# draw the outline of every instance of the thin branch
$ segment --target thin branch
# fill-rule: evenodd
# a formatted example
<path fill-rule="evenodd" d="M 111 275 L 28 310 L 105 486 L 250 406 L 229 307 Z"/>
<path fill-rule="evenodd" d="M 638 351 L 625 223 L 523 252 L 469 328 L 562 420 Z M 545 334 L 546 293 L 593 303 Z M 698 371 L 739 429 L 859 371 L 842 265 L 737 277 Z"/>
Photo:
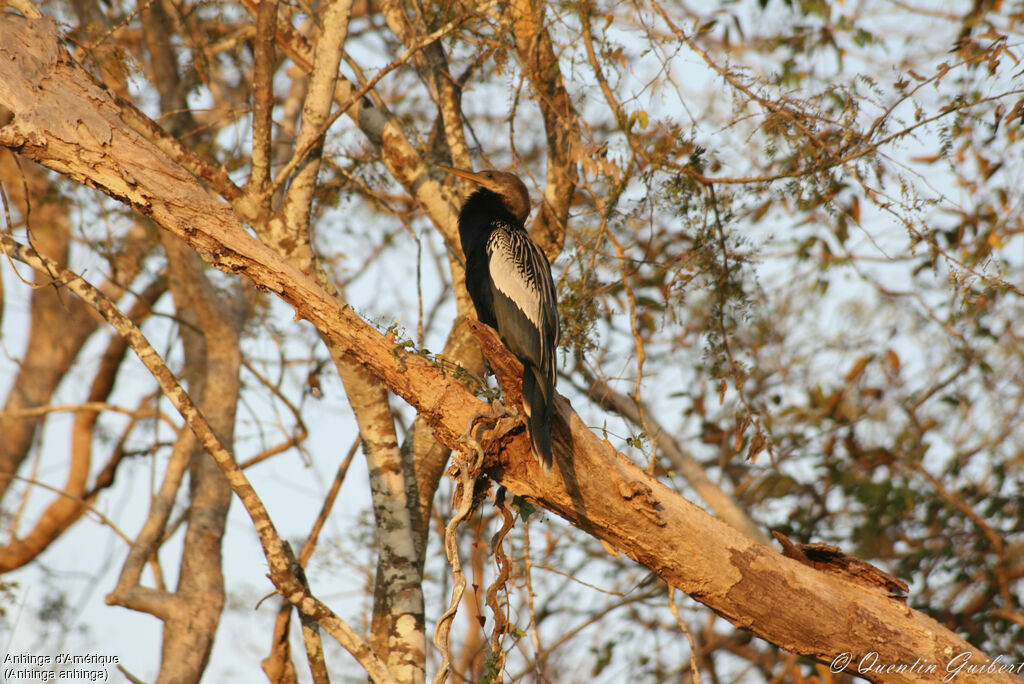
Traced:
<path fill-rule="evenodd" d="M 272 116 L 274 104 L 273 76 L 276 65 L 276 33 L 278 18 L 278 0 L 261 0 L 257 16 L 257 34 L 255 39 L 252 93 L 253 107 L 253 128 L 250 178 L 246 190 L 254 195 L 262 209 L 269 209 L 271 197 L 269 191 L 273 123 Z"/>
<path fill-rule="evenodd" d="M 296 430 L 285 441 L 263 450 L 240 463 L 241 469 L 246 469 L 271 457 L 302 444 L 308 436 L 308 431 L 299 409 L 281 390 L 279 386 L 273 383 L 263 375 L 248 361 L 243 359 L 242 366 L 251 373 L 285 405 L 291 413 L 295 421 Z"/>
<path fill-rule="evenodd" d="M 498 509 L 502 516 L 502 526 L 493 538 L 492 547 L 498 573 L 485 592 L 486 603 L 493 614 L 493 625 L 490 643 L 490 649 L 494 662 L 493 667 L 497 677 L 504 673 L 505 661 L 505 652 L 502 644 L 508 630 L 508 588 L 507 583 L 512 573 L 512 565 L 504 549 L 505 537 L 514 525 L 515 518 L 510 510 L 502 504 Z M 499 600 L 498 593 L 504 591 L 503 600 Z"/>
<path fill-rule="evenodd" d="M 700 676 L 697 664 L 697 655 L 698 651 L 693 634 L 681 616 L 675 598 L 676 589 L 670 585 L 667 585 L 668 601 L 669 607 L 672 614 L 680 628 L 686 636 L 690 647 L 690 657 L 689 662 L 691 673 L 693 680 L 696 684 L 700 684 Z"/>
<path fill-rule="evenodd" d="M 178 429 L 170 417 L 156 409 L 132 409 L 102 401 L 88 401 L 83 403 L 40 406 L 5 410 L 0 412 L 0 418 L 13 418 L 36 417 L 52 413 L 65 412 L 99 412 L 106 411 L 131 416 L 138 419 L 158 418 L 172 428 Z"/>
<path fill-rule="evenodd" d="M 132 543 L 131 539 L 109 518 L 105 514 L 90 503 L 87 498 L 83 498 L 75 496 L 58 487 L 46 483 L 33 478 L 28 478 L 20 476 L 16 474 L 6 474 L 5 477 L 24 482 L 33 486 L 37 486 L 57 494 L 62 497 L 72 500 L 81 507 L 94 515 L 104 525 L 111 528 L 122 540 L 129 544 Z"/>
<path fill-rule="evenodd" d="M 295 680 L 294 668 L 290 660 L 290 643 L 288 636 L 292 606 L 288 601 L 282 601 L 275 623 L 270 654 L 262 662 L 262 668 L 273 684 L 277 684 L 283 678 L 288 678 L 290 682 Z M 318 515 L 297 557 L 299 567 L 305 568 L 315 548 L 319 534 L 334 504 L 344 478 L 361 441 L 358 437 L 353 443 L 340 465 Z M 307 652 L 307 656 L 314 679 L 321 677 L 323 654 L 318 633 L 307 628 L 307 623 L 303 620 L 303 634 Z"/>

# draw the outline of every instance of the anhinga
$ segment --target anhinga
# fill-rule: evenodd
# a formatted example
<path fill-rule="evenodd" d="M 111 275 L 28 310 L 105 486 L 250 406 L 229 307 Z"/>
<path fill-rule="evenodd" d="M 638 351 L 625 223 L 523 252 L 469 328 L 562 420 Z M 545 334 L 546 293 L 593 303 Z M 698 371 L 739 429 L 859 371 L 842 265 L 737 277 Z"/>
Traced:
<path fill-rule="evenodd" d="M 530 207 L 528 191 L 524 183 L 513 173 L 488 170 L 477 172 L 442 166 L 447 172 L 475 182 L 480 186 L 466 199 L 459 216 L 459 232 L 466 259 L 466 286 L 477 312 L 478 319 L 496 330 L 507 348 L 515 354 L 524 366 L 522 395 L 533 453 L 549 469 L 552 464 L 551 438 L 552 404 L 556 377 L 555 350 L 560 336 L 556 296 L 549 263 L 544 253 L 531 239 L 524 226 Z"/>

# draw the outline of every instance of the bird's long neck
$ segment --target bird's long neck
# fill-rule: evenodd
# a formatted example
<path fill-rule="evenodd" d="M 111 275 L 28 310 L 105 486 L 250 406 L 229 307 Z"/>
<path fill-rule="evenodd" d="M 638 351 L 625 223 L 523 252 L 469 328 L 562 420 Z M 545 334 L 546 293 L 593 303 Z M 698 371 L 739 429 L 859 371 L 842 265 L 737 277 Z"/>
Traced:
<path fill-rule="evenodd" d="M 479 188 L 467 199 L 460 213 L 459 223 L 460 235 L 464 251 L 468 254 L 482 248 L 490 234 L 495 228 L 498 222 L 508 225 L 522 227 L 521 223 L 506 206 L 501 196 L 485 188 Z"/>
<path fill-rule="evenodd" d="M 502 196 L 486 188 L 481 187 L 470 195 L 463 208 L 463 213 L 468 211 L 492 218 L 502 219 L 522 226 L 522 221 L 516 216 L 508 205 L 508 201 Z"/>

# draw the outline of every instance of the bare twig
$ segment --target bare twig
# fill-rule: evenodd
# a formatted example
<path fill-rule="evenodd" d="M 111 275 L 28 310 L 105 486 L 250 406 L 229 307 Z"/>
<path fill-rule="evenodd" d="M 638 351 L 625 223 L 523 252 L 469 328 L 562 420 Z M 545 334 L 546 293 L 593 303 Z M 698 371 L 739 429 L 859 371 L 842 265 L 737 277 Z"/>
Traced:
<path fill-rule="evenodd" d="M 693 680 L 696 684 L 700 684 L 700 676 L 697 664 L 697 649 L 693 635 L 680 614 L 675 599 L 675 595 L 676 589 L 670 585 L 667 585 L 668 601 L 670 610 L 680 628 L 686 636 L 690 647 L 690 657 L 689 662 L 691 673 Z"/>

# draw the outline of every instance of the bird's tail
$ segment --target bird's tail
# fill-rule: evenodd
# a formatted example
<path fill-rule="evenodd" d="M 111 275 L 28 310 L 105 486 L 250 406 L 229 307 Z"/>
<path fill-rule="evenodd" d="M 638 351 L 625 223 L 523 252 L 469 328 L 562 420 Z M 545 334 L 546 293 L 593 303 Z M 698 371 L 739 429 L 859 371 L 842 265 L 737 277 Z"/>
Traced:
<path fill-rule="evenodd" d="M 532 450 L 535 456 L 542 464 L 546 471 L 550 471 L 553 461 L 551 439 L 551 428 L 553 413 L 553 384 L 549 376 L 540 369 L 527 363 L 524 368 L 522 387 L 523 400 Z"/>

